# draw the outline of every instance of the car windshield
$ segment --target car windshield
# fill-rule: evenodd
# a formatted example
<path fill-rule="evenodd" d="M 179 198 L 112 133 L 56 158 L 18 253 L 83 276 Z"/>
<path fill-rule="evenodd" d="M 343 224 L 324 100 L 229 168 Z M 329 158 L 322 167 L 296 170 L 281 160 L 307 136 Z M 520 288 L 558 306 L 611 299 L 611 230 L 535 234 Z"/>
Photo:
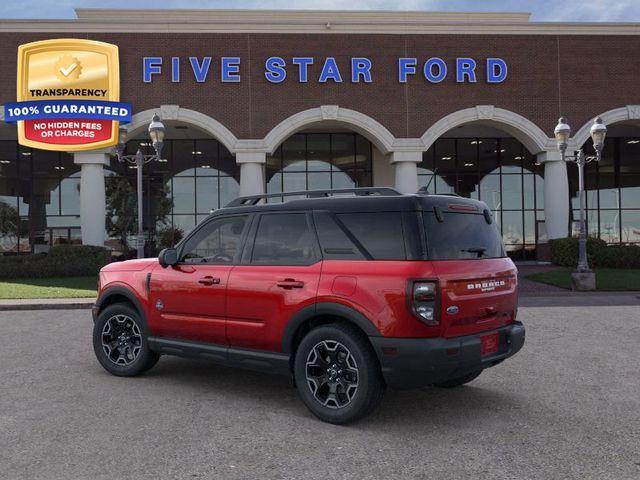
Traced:
<path fill-rule="evenodd" d="M 429 259 L 435 260 L 480 259 L 505 257 L 505 253 L 495 221 L 489 224 L 483 214 L 450 212 L 442 212 L 437 219 L 434 212 L 425 212 L 423 215 L 428 249 Z"/>

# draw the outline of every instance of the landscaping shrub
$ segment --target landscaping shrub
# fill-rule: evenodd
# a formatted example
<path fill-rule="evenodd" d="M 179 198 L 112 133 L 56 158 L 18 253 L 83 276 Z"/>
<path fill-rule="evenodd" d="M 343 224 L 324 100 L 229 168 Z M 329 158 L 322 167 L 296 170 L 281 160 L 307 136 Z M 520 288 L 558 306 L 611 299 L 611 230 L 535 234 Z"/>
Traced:
<path fill-rule="evenodd" d="M 37 254 L 13 256 L 0 256 L 0 278 L 7 279 L 28 278 L 87 276 L 97 275 L 100 269 L 110 261 L 110 253 L 106 248 L 94 246 L 58 245 L 51 248 L 48 254 L 41 253 Z"/>
<path fill-rule="evenodd" d="M 605 241 L 592 237 L 588 237 L 587 242 L 587 255 L 590 267 L 623 268 L 640 268 L 640 247 L 633 245 L 607 245 Z M 551 241 L 551 261 L 557 265 L 571 267 L 576 267 L 578 260 L 578 238 L 565 238 Z"/>
<path fill-rule="evenodd" d="M 619 268 L 640 268 L 640 246 L 634 245 L 611 245 L 594 253 L 594 266 L 600 267 Z"/>

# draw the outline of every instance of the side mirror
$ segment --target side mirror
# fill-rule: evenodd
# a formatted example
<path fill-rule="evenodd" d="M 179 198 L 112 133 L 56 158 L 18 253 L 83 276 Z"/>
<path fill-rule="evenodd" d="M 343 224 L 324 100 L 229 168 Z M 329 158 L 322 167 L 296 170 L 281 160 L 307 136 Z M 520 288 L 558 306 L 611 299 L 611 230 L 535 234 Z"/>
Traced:
<path fill-rule="evenodd" d="M 175 248 L 166 248 L 161 250 L 158 256 L 158 260 L 160 265 L 164 268 L 178 264 L 177 251 Z"/>

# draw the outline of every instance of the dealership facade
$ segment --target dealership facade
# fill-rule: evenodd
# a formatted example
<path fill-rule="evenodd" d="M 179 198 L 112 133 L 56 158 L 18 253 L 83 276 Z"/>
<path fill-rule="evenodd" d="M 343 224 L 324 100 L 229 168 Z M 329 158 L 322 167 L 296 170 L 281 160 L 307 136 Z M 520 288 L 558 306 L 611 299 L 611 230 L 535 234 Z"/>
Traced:
<path fill-rule="evenodd" d="M 569 149 L 592 151 L 588 131 L 596 115 L 609 127 L 602 160 L 586 167 L 588 232 L 611 243 L 640 243 L 640 24 L 568 24 L 531 22 L 527 13 L 479 13 L 165 10 L 143 11 L 79 9 L 75 20 L 0 20 L 1 104 L 16 100 L 16 52 L 20 44 L 52 38 L 87 38 L 119 45 L 121 101 L 132 103 L 134 114 L 128 129 L 127 152 L 152 150 L 145 130 L 155 112 L 167 127 L 162 159 L 144 166 L 145 229 L 151 239 L 168 226 L 187 231 L 209 213 L 239 195 L 331 188 L 390 186 L 406 194 L 425 188 L 431 193 L 455 193 L 485 201 L 495 216 L 508 251 L 516 258 L 534 258 L 548 239 L 565 237 L 575 232 L 578 213 L 576 166 L 562 161 L 552 133 L 559 116 L 566 116 L 573 128 Z M 18 146 L 15 125 L 2 122 L 0 129 L 0 253 L 38 252 L 60 243 L 105 244 L 117 250 L 117 237 L 105 227 L 107 206 L 113 203 L 111 182 L 126 178 L 135 187 L 135 166 L 118 162 L 109 150 L 70 153 L 46 151 Z"/>

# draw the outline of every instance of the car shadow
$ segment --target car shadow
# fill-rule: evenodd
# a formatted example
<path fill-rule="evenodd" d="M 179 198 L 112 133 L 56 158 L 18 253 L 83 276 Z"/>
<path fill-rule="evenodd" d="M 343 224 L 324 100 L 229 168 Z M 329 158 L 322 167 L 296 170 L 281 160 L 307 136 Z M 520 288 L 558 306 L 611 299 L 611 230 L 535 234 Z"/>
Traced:
<path fill-rule="evenodd" d="M 155 367 L 143 376 L 149 380 L 162 381 L 168 388 L 164 391 L 168 395 L 171 386 L 179 386 L 181 393 L 198 398 L 206 398 L 212 395 L 220 395 L 234 404 L 243 405 L 248 409 L 258 408 L 277 413 L 308 419 L 313 417 L 301 401 L 291 379 L 286 377 L 221 366 L 203 361 L 164 356 Z M 403 425 L 409 428 L 442 426 L 444 422 L 451 426 L 468 427 L 469 422 L 475 422 L 508 410 L 518 409 L 524 400 L 516 394 L 471 383 L 457 388 L 447 389 L 428 387 L 421 389 L 402 391 L 387 390 L 381 405 L 368 417 L 352 425 L 359 429 L 371 431 L 384 430 L 392 425 L 396 428 Z"/>

